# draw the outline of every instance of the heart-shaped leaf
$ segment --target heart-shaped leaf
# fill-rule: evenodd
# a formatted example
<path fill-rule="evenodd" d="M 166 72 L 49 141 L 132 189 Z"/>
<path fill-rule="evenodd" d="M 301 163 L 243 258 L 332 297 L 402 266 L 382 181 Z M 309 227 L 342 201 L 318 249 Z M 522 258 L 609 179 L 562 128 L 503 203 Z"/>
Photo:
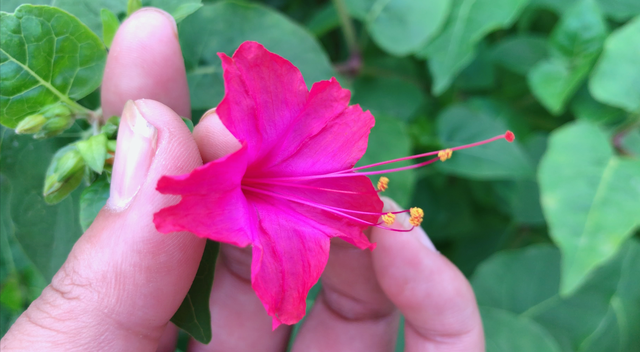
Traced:
<path fill-rule="evenodd" d="M 590 90 L 595 99 L 607 104 L 622 108 L 630 112 L 640 112 L 640 64 L 640 49 L 640 15 L 633 20 L 613 33 L 605 42 L 603 55 L 595 68 L 589 83 Z"/>
<path fill-rule="evenodd" d="M 584 122 L 578 122 L 569 124 L 553 132 L 550 138 L 548 148 L 540 164 L 538 176 L 541 192 L 543 210 L 550 228 L 550 235 L 563 253 L 561 293 L 569 294 L 579 287 L 593 270 L 614 256 L 622 244 L 640 224 L 640 160 L 616 156 L 605 133 L 594 125 Z"/>
<path fill-rule="evenodd" d="M 216 53 L 221 52 L 231 55 L 242 42 L 249 40 L 261 43 L 269 50 L 287 59 L 300 69 L 309 88 L 314 82 L 331 78 L 336 75 L 325 52 L 315 38 L 306 30 L 286 17 L 266 7 L 255 4 L 228 2 L 223 1 L 213 4 L 207 4 L 180 25 L 180 40 L 187 68 L 187 74 L 191 96 L 192 109 L 208 109 L 217 105 L 224 95 L 224 84 L 222 78 L 221 62 Z"/>
<path fill-rule="evenodd" d="M 456 0 L 453 4 L 450 17 L 441 33 L 430 42 L 424 49 L 420 51 L 419 56 L 429 59 L 428 66 L 434 78 L 433 87 L 434 93 L 438 95 L 444 92 L 451 84 L 460 71 L 466 67 L 472 61 L 476 54 L 476 44 L 486 35 L 495 29 L 507 27 L 516 20 L 528 1 L 524 0 Z"/>
<path fill-rule="evenodd" d="M 212 337 L 211 322 L 211 317 L 209 307 L 209 300 L 214 277 L 215 265 L 219 249 L 219 243 L 207 239 L 207 241 L 204 252 L 194 280 L 187 295 L 178 309 L 171 319 L 173 323 L 190 334 L 194 338 L 200 342 L 206 344 L 210 342 Z"/>
<path fill-rule="evenodd" d="M 401 56 L 409 54 L 425 45 L 435 35 L 440 31 L 448 16 L 451 6 L 452 0 L 434 0 L 426 1 L 404 0 L 377 0 L 371 7 L 366 17 L 366 23 L 373 39 L 381 48 L 394 55 Z"/>
<path fill-rule="evenodd" d="M 600 52 L 608 31 L 606 22 L 595 0 L 584 0 L 579 2 L 565 13 L 560 22 L 553 32 L 550 39 L 550 50 L 551 56 L 547 59 L 538 63 L 528 74 L 528 82 L 532 92 L 545 107 L 554 114 L 562 113 L 567 102 L 578 89 L 587 76 Z"/>
<path fill-rule="evenodd" d="M 0 67 L 1 71 L 0 124 L 13 128 L 24 118 L 51 104 L 61 101 L 77 111 L 87 110 L 74 102 L 95 90 L 100 84 L 106 56 L 106 50 L 100 39 L 75 17 L 60 9 L 47 6 L 22 5 L 12 14 L 0 12 Z"/>

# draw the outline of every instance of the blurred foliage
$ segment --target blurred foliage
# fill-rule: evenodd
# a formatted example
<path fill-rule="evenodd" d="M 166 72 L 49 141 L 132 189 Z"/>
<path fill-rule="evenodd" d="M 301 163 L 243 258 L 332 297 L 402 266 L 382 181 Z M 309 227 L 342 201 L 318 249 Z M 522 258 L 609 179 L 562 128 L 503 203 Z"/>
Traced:
<path fill-rule="evenodd" d="M 179 21 L 179 38 L 184 54 L 194 117 L 217 105 L 225 93 L 218 51 L 231 55 L 241 42 L 254 39 L 299 67 L 308 85 L 334 76 L 352 92 L 352 101 L 371 111 L 377 118 L 362 165 L 472 142 L 511 130 L 517 135 L 515 143 L 499 142 L 453 153 L 451 160 L 421 169 L 391 175 L 389 194 L 403 206 L 420 206 L 426 211 L 423 225 L 438 248 L 472 280 L 484 321 L 488 351 L 639 351 L 640 321 L 640 239 L 640 0 L 312 0 L 212 1 L 144 0 L 140 5 L 164 8 Z M 80 32 L 95 48 L 64 47 L 68 54 L 78 56 L 83 49 L 90 69 L 69 87 L 64 75 L 78 68 L 71 62 L 48 62 L 41 71 L 28 69 L 24 54 L 9 55 L 20 40 L 36 40 L 23 25 L 21 36 L 14 33 L 15 15 L 3 13 L 0 64 L 2 68 L 1 122 L 9 128 L 50 104 L 61 100 L 76 110 L 75 124 L 57 137 L 38 141 L 2 127 L 1 210 L 0 331 L 1 335 L 56 272 L 83 229 L 87 228 L 109 195 L 110 164 L 117 120 L 97 130 L 89 120 L 99 101 L 96 78 L 103 69 L 105 48 L 94 43 L 110 44 L 114 32 L 134 2 L 123 0 L 41 0 L 31 2 L 63 9 L 37 8 L 42 21 L 60 12 L 67 21 L 49 33 L 38 33 L 45 41 L 57 36 L 56 30 Z M 72 143 L 82 156 L 84 180 L 75 191 L 69 186 L 58 205 L 48 205 L 42 195 L 45 173 L 57 150 Z M 208 328 L 206 315 L 184 310 L 173 320 L 190 333 Z M 211 277 L 203 271 L 190 291 L 205 311 Z M 56 77 L 56 94 L 43 88 L 38 98 L 24 93 L 40 81 L 50 82 Z M 0 0 L 1 10 L 12 13 L 23 1 Z M 24 124 L 26 130 L 37 129 L 44 122 L 38 116 Z M 318 283 L 307 299 L 310 307 L 320 287 Z M 400 336 L 397 350 L 405 345 Z M 37 9 L 23 6 L 23 12 Z M 16 103 L 16 95 L 26 103 Z"/>

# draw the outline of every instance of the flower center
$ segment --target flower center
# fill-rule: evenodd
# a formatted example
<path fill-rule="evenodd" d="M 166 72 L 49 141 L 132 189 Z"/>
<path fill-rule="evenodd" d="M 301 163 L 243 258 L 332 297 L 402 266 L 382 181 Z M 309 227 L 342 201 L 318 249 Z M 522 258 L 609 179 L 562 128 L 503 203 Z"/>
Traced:
<path fill-rule="evenodd" d="M 516 137 L 510 130 L 505 133 L 489 139 L 460 146 L 381 162 L 321 175 L 265 178 L 243 179 L 242 186 L 243 191 L 255 193 L 278 198 L 326 211 L 331 213 L 368 226 L 378 227 L 400 232 L 407 232 L 420 225 L 423 220 L 424 214 L 423 210 L 416 207 L 405 210 L 390 212 L 371 212 L 354 209 L 344 208 L 316 202 L 312 200 L 273 191 L 274 186 L 305 189 L 318 192 L 328 192 L 337 194 L 354 195 L 372 194 L 369 192 L 360 192 L 319 187 L 302 183 L 315 180 L 350 177 L 365 175 L 369 176 L 396 172 L 423 167 L 439 160 L 443 162 L 451 158 L 453 151 L 470 148 L 504 139 L 512 143 Z M 409 160 L 433 156 L 437 157 L 409 166 L 373 171 L 360 171 L 375 167 Z M 396 214 L 409 213 L 409 223 L 412 227 L 408 229 L 396 229 L 389 227 L 396 221 Z M 389 186 L 389 178 L 381 176 L 376 186 L 377 192 L 384 192 Z M 358 215 L 371 217 L 373 215 L 379 217 L 380 221 L 372 222 L 358 217 Z"/>

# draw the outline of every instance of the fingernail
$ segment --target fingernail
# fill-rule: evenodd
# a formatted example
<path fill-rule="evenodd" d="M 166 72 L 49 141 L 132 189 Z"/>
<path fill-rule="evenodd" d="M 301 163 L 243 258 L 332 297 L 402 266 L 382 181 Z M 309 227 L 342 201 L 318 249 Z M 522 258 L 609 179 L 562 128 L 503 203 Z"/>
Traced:
<path fill-rule="evenodd" d="M 156 151 L 157 137 L 157 129 L 142 116 L 134 102 L 130 100 L 125 105 L 122 115 L 118 133 L 116 149 L 108 204 L 111 208 L 119 211 L 125 209 L 131 202 L 146 179 Z"/>
<path fill-rule="evenodd" d="M 160 14 L 166 18 L 167 19 L 168 19 L 171 24 L 174 34 L 175 32 L 176 38 L 178 35 L 178 31 L 177 24 L 173 16 L 171 15 L 167 12 L 157 8 L 151 7 L 145 7 L 136 12 L 137 13 L 152 12 Z"/>
<path fill-rule="evenodd" d="M 199 121 L 201 122 L 208 118 L 208 117 L 213 116 L 217 116 L 216 107 L 215 107 L 211 109 L 207 111 L 206 111 L 200 119 Z"/>
<path fill-rule="evenodd" d="M 439 252 L 435 247 L 425 231 L 419 226 L 414 228 L 410 233 L 421 243 L 428 248 L 435 252 Z M 383 212 L 391 212 L 403 210 L 397 203 L 391 199 L 386 197 L 380 197 L 384 204 Z M 412 227 L 409 221 L 410 217 L 408 213 L 402 213 L 396 215 L 396 221 L 402 229 L 411 229 Z"/>

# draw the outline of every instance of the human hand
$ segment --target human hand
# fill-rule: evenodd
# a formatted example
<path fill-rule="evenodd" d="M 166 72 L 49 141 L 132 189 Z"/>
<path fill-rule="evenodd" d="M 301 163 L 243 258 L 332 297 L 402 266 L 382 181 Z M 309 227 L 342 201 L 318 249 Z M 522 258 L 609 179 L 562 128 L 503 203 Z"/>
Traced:
<path fill-rule="evenodd" d="M 177 114 L 188 117 L 190 112 L 185 72 L 173 20 L 158 10 L 143 10 L 136 13 L 122 25 L 110 51 L 102 92 L 104 115 L 119 115 L 128 100 L 141 98 L 156 99 L 169 107 L 150 100 L 139 100 L 125 108 L 120 131 L 110 200 L 88 231 L 78 241 L 66 262 L 42 295 L 16 323 L 2 341 L 2 350 L 135 350 L 173 350 L 177 331 L 168 322 L 187 292 L 195 274 L 204 246 L 204 240 L 187 233 L 163 235 L 156 231 L 151 220 L 156 211 L 175 202 L 175 197 L 163 196 L 154 191 L 158 178 L 166 174 L 183 174 L 204 162 L 218 158 L 235 150 L 239 145 L 212 111 L 206 114 L 191 136 Z M 479 351 L 484 349 L 482 327 L 472 290 L 463 275 L 444 257 L 435 251 L 423 231 L 419 227 L 408 233 L 399 233 L 373 228 L 370 238 L 379 245 L 374 252 L 363 251 L 334 239 L 328 264 L 322 278 L 323 288 L 294 345 L 294 351 L 333 350 L 392 351 L 401 310 L 406 318 L 406 347 L 408 351 Z M 222 244 L 211 297 L 213 341 L 208 347 L 194 342 L 189 346 L 191 351 L 283 351 L 286 347 L 291 327 L 283 326 L 271 332 L 271 321 L 250 285 L 250 251 Z M 386 207 L 395 207 L 389 200 Z"/>

